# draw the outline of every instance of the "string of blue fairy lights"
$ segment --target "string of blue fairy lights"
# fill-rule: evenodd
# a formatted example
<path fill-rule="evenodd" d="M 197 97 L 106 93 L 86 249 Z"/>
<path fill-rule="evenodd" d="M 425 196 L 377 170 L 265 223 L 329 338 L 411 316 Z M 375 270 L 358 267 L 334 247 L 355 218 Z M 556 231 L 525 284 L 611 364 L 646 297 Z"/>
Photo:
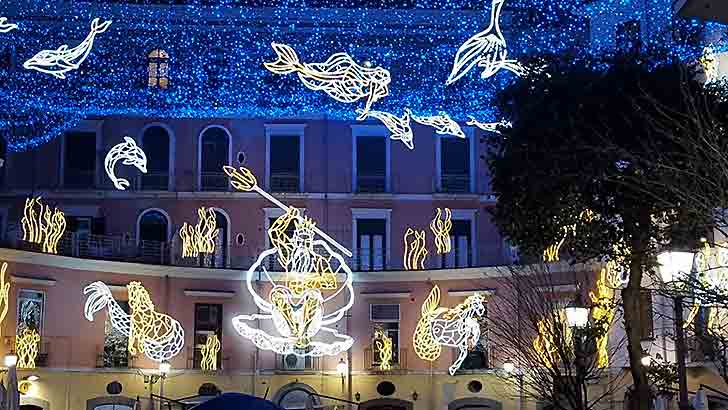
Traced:
<path fill-rule="evenodd" d="M 304 62 L 322 62 L 336 52 L 346 52 L 356 61 L 389 69 L 392 78 L 389 95 L 376 103 L 372 108 L 401 115 L 407 107 L 419 116 L 446 112 L 453 118 L 463 122 L 472 116 L 482 121 L 499 121 L 490 103 L 490 96 L 516 78 L 505 70 L 483 81 L 477 68 L 452 85 L 445 85 L 456 52 L 465 40 L 488 26 L 490 1 L 458 0 L 227 0 L 123 1 L 29 0 L 19 4 L 3 5 L 0 14 L 19 27 L 0 36 L 0 130 L 9 151 L 29 150 L 52 139 L 85 118 L 113 116 L 145 116 L 171 118 L 249 117 L 254 118 L 302 117 L 323 115 L 334 120 L 354 121 L 361 104 L 345 104 L 303 86 L 295 75 L 279 76 L 266 71 L 261 63 L 275 59 L 270 42 L 290 44 Z M 507 0 L 500 23 L 507 41 L 509 58 L 524 60 L 531 55 L 569 52 L 575 65 L 597 54 L 614 52 L 616 25 L 629 20 L 640 20 L 645 47 L 667 44 L 673 56 L 693 60 L 705 48 L 700 33 L 724 29 L 720 26 L 681 19 L 672 15 L 671 0 L 647 0 L 641 3 L 621 0 Z M 77 70 L 66 73 L 66 80 L 23 68 L 21 64 L 41 50 L 68 44 L 71 48 L 84 39 L 94 18 L 114 20 L 107 31 L 97 36 L 89 57 Z M 147 54 L 154 49 L 164 49 L 169 55 L 169 86 L 166 90 L 147 86 Z"/>

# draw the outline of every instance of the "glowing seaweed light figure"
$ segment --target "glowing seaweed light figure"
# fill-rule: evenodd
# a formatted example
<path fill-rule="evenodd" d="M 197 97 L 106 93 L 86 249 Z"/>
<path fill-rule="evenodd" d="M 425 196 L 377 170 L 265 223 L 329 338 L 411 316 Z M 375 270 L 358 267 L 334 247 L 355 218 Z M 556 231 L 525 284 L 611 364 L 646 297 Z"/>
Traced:
<path fill-rule="evenodd" d="M 419 231 L 409 228 L 408 228 L 404 236 L 404 242 L 403 263 L 405 270 L 420 270 L 424 269 L 424 262 L 428 253 L 425 240 L 426 234 L 425 230 Z"/>
<path fill-rule="evenodd" d="M 2 329 L 2 324 L 7 314 L 8 310 L 9 294 L 11 283 L 10 281 L 6 281 L 6 272 L 8 265 L 5 261 L 0 268 L 0 304 L 2 305 L 2 309 L 0 312 L 0 332 Z"/>
<path fill-rule="evenodd" d="M 194 227 L 185 222 L 179 232 L 179 235 L 182 241 L 182 255 L 184 258 L 197 257 L 201 254 L 211 254 L 215 252 L 215 239 L 218 235 L 220 230 L 216 225 L 216 217 L 214 209 L 201 207 L 197 211 L 199 219 L 198 224 Z"/>
<path fill-rule="evenodd" d="M 13 30 L 18 28 L 17 24 L 9 23 L 7 23 L 7 18 L 5 17 L 0 17 L 0 33 L 6 33 Z"/>
<path fill-rule="evenodd" d="M 129 186 L 129 181 L 123 178 L 116 177 L 114 170 L 114 166 L 119 160 L 123 160 L 122 165 L 133 165 L 143 173 L 147 173 L 147 159 L 143 150 L 138 146 L 133 138 L 129 137 L 124 137 L 124 142 L 118 144 L 110 149 L 105 158 L 105 169 L 107 174 L 117 189 L 124 190 Z"/>
<path fill-rule="evenodd" d="M 409 109 L 405 109 L 403 116 L 399 117 L 387 112 L 372 110 L 366 113 L 362 110 L 358 108 L 357 113 L 364 116 L 363 120 L 368 116 L 370 116 L 380 120 L 391 133 L 390 138 L 393 140 L 399 140 L 410 150 L 414 149 L 413 132 L 411 126 L 411 113 Z"/>
<path fill-rule="evenodd" d="M 451 241 L 450 234 L 452 227 L 452 219 L 451 221 L 452 214 L 450 208 L 444 208 L 444 218 L 442 217 L 443 213 L 440 208 L 437 208 L 436 215 L 430 223 L 430 228 L 435 238 L 436 249 L 438 254 L 442 254 L 451 252 Z"/>
<path fill-rule="evenodd" d="M 43 252 L 57 254 L 57 246 L 66 229 L 66 220 L 63 212 L 55 208 L 52 212 L 50 206 L 41 204 L 41 196 L 34 198 L 27 198 L 25 202 L 24 213 L 21 223 L 23 230 L 23 240 L 32 243 L 41 245 Z M 36 205 L 39 207 L 36 213 Z"/>
<path fill-rule="evenodd" d="M 32 369 L 36 367 L 35 361 L 38 353 L 38 345 L 40 341 L 40 336 L 35 329 L 25 329 L 22 335 L 16 335 L 15 348 L 18 361 L 17 362 L 17 368 Z"/>
<path fill-rule="evenodd" d="M 599 329 L 600 333 L 596 340 L 597 357 L 596 368 L 607 368 L 609 364 L 608 339 L 609 335 L 608 332 L 615 314 L 614 291 L 609 285 L 609 278 L 610 274 L 609 269 L 614 265 L 606 265 L 600 272 L 600 276 L 596 284 L 596 292 L 590 292 L 589 296 L 593 304 L 591 311 L 594 320 Z"/>
<path fill-rule="evenodd" d="M 246 273 L 246 285 L 260 313 L 239 315 L 233 318 L 233 326 L 240 335 L 250 340 L 259 348 L 273 351 L 282 355 L 293 354 L 299 356 L 333 356 L 349 349 L 355 341 L 350 336 L 339 333 L 333 325 L 340 321 L 353 306 L 354 296 L 352 272 L 341 255 L 333 250 L 329 244 L 341 249 L 350 257 L 350 252 L 316 227 L 313 221 L 300 215 L 297 209 L 285 205 L 258 187 L 256 177 L 246 168 L 223 167 L 234 188 L 244 191 L 256 191 L 284 210 L 286 214 L 278 218 L 268 231 L 272 247 L 262 252 Z M 276 260 L 285 270 L 285 282 L 278 283 L 272 279 L 266 268 L 267 262 Z M 260 271 L 272 289 L 265 295 L 259 294 L 255 283 Z M 278 334 L 272 334 L 257 326 L 263 323 L 272 323 Z M 327 313 L 327 307 L 334 304 L 332 313 Z M 295 228 L 291 235 L 289 229 L 292 224 Z M 343 277 L 343 282 L 339 282 L 336 277 Z"/>
<path fill-rule="evenodd" d="M 449 368 L 449 374 L 454 375 L 460 367 L 467 356 L 469 350 L 477 344 L 480 338 L 480 325 L 476 317 L 481 317 L 485 312 L 485 307 L 483 297 L 477 293 L 469 297 L 462 303 L 451 309 L 440 307 L 440 289 L 436 284 L 422 306 L 421 311 L 422 315 L 416 327 L 413 339 L 415 353 L 423 360 L 434 362 L 441 356 L 442 346 L 452 347 L 459 349 L 459 355 Z"/>
<path fill-rule="evenodd" d="M 138 282 L 132 282 L 127 285 L 131 315 L 126 313 L 116 301 L 107 285 L 99 281 L 86 286 L 83 293 L 88 296 L 85 305 L 85 316 L 87 320 L 93 321 L 93 315 L 104 308 L 108 309 L 111 325 L 122 334 L 128 337 L 128 350 L 130 354 L 135 355 L 139 352 L 143 353 L 150 359 L 157 362 L 167 361 L 176 355 L 182 350 L 184 343 L 184 331 L 182 326 L 178 321 L 167 315 L 157 312 L 147 290 Z"/>
<path fill-rule="evenodd" d="M 315 91 L 322 91 L 338 101 L 345 103 L 352 103 L 361 99 L 366 99 L 366 104 L 358 119 L 365 118 L 373 103 L 389 94 L 388 86 L 391 80 L 389 71 L 380 67 L 371 68 L 360 66 L 346 53 L 338 53 L 331 55 L 324 63 L 301 63 L 295 51 L 288 45 L 272 43 L 272 47 L 278 57 L 276 61 L 263 64 L 271 72 L 282 75 L 295 72 L 306 87 Z"/>
<path fill-rule="evenodd" d="M 446 85 L 454 83 L 470 71 L 476 64 L 483 69 L 481 77 L 485 79 L 494 75 L 503 68 L 521 76 L 527 73 L 527 69 L 515 60 L 507 58 L 507 48 L 505 38 L 501 31 L 499 22 L 501 13 L 505 0 L 492 0 L 489 26 L 483 31 L 476 34 L 461 45 L 456 54 L 452 70 L 447 80 Z"/>
<path fill-rule="evenodd" d="M 205 344 L 201 350 L 202 357 L 201 364 L 201 370 L 206 371 L 217 371 L 217 359 L 221 346 L 220 342 L 217 335 L 213 334 L 208 336 Z"/>
<path fill-rule="evenodd" d="M 567 322 L 565 312 L 561 309 L 560 311 L 551 313 L 548 317 L 542 319 L 537 323 L 538 333 L 532 343 L 533 348 L 537 358 L 541 361 L 541 365 L 548 368 L 552 368 L 561 364 L 560 355 L 562 352 L 561 348 L 565 346 L 567 350 L 573 345 L 573 333 Z M 568 354 L 572 354 L 574 351 L 566 350 L 562 353 Z"/>
<path fill-rule="evenodd" d="M 100 19 L 96 18 L 91 22 L 91 30 L 85 40 L 75 47 L 69 49 L 67 45 L 63 45 L 55 50 L 42 50 L 23 64 L 24 68 L 52 75 L 60 79 L 65 79 L 65 73 L 79 68 L 91 52 L 96 35 L 104 32 L 108 29 L 112 22 L 111 20 L 100 23 Z"/>
<path fill-rule="evenodd" d="M 379 355 L 379 371 L 387 371 L 391 370 L 392 366 L 393 344 L 392 338 L 388 337 L 382 328 L 378 327 L 374 333 L 374 343 Z"/>
<path fill-rule="evenodd" d="M 424 125 L 433 127 L 436 133 L 442 135 L 451 135 L 456 137 L 465 139 L 466 137 L 460 125 L 455 121 L 445 112 L 441 111 L 438 115 L 430 116 L 411 116 L 414 121 Z"/>

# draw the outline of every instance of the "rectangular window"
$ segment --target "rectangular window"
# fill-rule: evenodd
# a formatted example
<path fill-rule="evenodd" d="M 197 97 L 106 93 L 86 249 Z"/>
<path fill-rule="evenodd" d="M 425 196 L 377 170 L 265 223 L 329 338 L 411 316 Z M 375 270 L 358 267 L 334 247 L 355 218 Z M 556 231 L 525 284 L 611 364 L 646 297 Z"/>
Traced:
<path fill-rule="evenodd" d="M 464 193 L 470 192 L 470 140 L 453 137 L 440 137 L 441 151 L 441 192 Z"/>
<path fill-rule="evenodd" d="M 38 334 L 42 334 L 44 317 L 44 310 L 45 294 L 41 291 L 21 289 L 18 294 L 18 310 L 16 334 L 22 335 L 25 330 L 36 330 Z"/>
<path fill-rule="evenodd" d="M 130 367 L 130 356 L 128 350 L 128 336 L 124 335 L 117 329 L 113 327 L 109 316 L 107 315 L 104 327 L 105 333 L 103 351 L 101 354 L 101 367 L 108 368 L 123 368 Z M 129 305 L 128 301 L 118 301 L 119 305 L 124 312 L 128 314 L 130 313 Z"/>
<path fill-rule="evenodd" d="M 654 339 L 653 309 L 652 292 L 649 290 L 642 290 L 640 293 L 640 306 L 641 310 L 640 315 L 640 323 L 643 324 L 641 338 L 644 340 Z"/>
<path fill-rule="evenodd" d="M 357 238 L 358 270 L 363 271 L 383 270 L 385 268 L 387 243 L 386 242 L 386 219 L 356 219 Z"/>
<path fill-rule="evenodd" d="M 357 161 L 356 165 L 357 179 L 356 186 L 358 192 L 367 193 L 379 193 L 386 192 L 386 138 L 382 136 L 371 136 L 361 135 L 356 137 L 356 155 Z"/>
<path fill-rule="evenodd" d="M 70 132 L 65 135 L 64 170 L 64 187 L 69 188 L 93 188 L 95 184 L 96 156 L 96 134 L 87 132 Z"/>
<path fill-rule="evenodd" d="M 399 350 L 400 342 L 399 338 L 400 328 L 400 304 L 370 304 L 370 320 L 374 329 L 380 328 L 384 331 L 385 335 L 392 340 L 392 358 L 391 365 L 399 364 L 399 358 L 400 354 Z M 378 367 L 381 363 L 380 352 L 375 343 L 372 344 L 371 367 Z"/>
<path fill-rule="evenodd" d="M 221 304 L 195 304 L 195 322 L 194 345 L 194 368 L 198 369 L 201 367 L 202 355 L 201 347 L 205 346 L 207 339 L 210 335 L 217 335 L 219 341 L 222 341 L 222 322 L 223 316 Z M 217 356 L 217 367 L 221 368 L 221 350 Z"/>
<path fill-rule="evenodd" d="M 472 266 L 472 250 L 471 220 L 459 220 L 453 219 L 450 238 L 451 244 L 451 252 L 441 255 L 441 268 L 459 268 Z"/>
<path fill-rule="evenodd" d="M 297 135 L 270 135 L 270 178 L 269 185 L 272 192 L 299 192 L 300 184 L 300 137 Z"/>
<path fill-rule="evenodd" d="M 616 47 L 619 52 L 630 54 L 637 53 L 641 47 L 641 25 L 639 20 L 629 20 L 631 21 L 624 22 L 617 25 L 616 38 Z"/>

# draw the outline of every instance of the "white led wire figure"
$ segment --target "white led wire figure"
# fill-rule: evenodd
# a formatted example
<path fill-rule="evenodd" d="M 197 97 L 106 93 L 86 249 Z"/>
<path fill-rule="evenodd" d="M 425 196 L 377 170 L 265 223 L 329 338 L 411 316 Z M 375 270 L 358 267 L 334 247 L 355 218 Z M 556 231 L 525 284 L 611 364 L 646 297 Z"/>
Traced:
<path fill-rule="evenodd" d="M 17 24 L 9 23 L 7 22 L 7 18 L 5 17 L 0 17 L 0 33 L 6 33 L 13 30 L 18 28 Z"/>
<path fill-rule="evenodd" d="M 416 122 L 424 125 L 433 127 L 436 133 L 442 135 L 451 135 L 460 138 L 467 138 L 459 124 L 450 117 L 447 113 L 440 111 L 438 115 L 430 116 L 418 116 L 412 115 L 412 119 Z"/>
<path fill-rule="evenodd" d="M 84 288 L 84 295 L 87 295 L 84 312 L 86 319 L 93 322 L 93 314 L 107 307 L 112 327 L 129 338 L 128 349 L 133 356 L 140 351 L 153 361 L 160 362 L 166 361 L 177 355 L 182 350 L 184 343 L 184 329 L 178 321 L 167 315 L 156 312 L 146 289 L 138 282 L 132 282 L 127 285 L 131 315 L 127 314 L 119 305 L 114 298 L 108 286 L 102 282 L 97 281 Z"/>
<path fill-rule="evenodd" d="M 519 76 L 524 76 L 527 72 L 526 68 L 515 60 L 507 58 L 507 48 L 505 38 L 500 30 L 499 19 L 505 0 L 492 0 L 489 26 L 483 31 L 476 34 L 467 40 L 457 51 L 452 70 L 445 84 L 450 85 L 464 76 L 476 65 L 484 69 L 480 76 L 485 79 L 492 76 L 502 69 L 508 70 Z"/>
<path fill-rule="evenodd" d="M 122 165 L 133 165 L 143 173 L 147 173 L 147 159 L 143 150 L 138 146 L 133 138 L 129 137 L 124 137 L 124 142 L 118 144 L 110 149 L 105 158 L 105 169 L 107 174 L 117 189 L 124 190 L 130 185 L 127 179 L 116 177 L 114 170 L 115 165 L 119 160 L 123 160 Z"/>
<path fill-rule="evenodd" d="M 492 132 L 500 134 L 497 127 L 504 127 L 508 128 L 512 127 L 512 123 L 509 121 L 504 121 L 487 123 L 481 122 L 477 120 L 473 117 L 468 117 L 470 118 L 466 125 L 474 126 L 480 129 L 485 131 Z"/>
<path fill-rule="evenodd" d="M 413 337 L 414 352 L 422 359 L 428 361 L 435 361 L 441 356 L 442 346 L 457 348 L 460 354 L 449 368 L 449 374 L 454 375 L 462 364 L 471 348 L 478 344 L 480 337 L 480 325 L 476 317 L 482 317 L 485 313 L 485 307 L 483 297 L 477 293 L 469 297 L 462 303 L 451 309 L 439 306 L 441 293 L 439 287 L 435 285 L 422 306 L 421 311 L 422 315 L 416 327 Z"/>
<path fill-rule="evenodd" d="M 362 99 L 366 99 L 366 104 L 358 119 L 365 118 L 373 103 L 389 94 L 388 86 L 391 80 L 389 71 L 380 67 L 371 68 L 360 66 L 347 53 L 338 53 L 331 55 L 324 63 L 301 63 L 295 51 L 288 45 L 272 43 L 273 48 L 277 55 L 277 60 L 271 63 L 264 63 L 265 68 L 274 73 L 282 75 L 292 73 L 297 73 L 299 78 L 307 88 L 317 91 L 322 91 L 338 101 L 345 103 L 352 103 Z"/>
<path fill-rule="evenodd" d="M 91 52 L 96 35 L 105 32 L 109 27 L 112 22 L 111 20 L 100 23 L 100 20 L 97 18 L 92 21 L 91 30 L 85 40 L 77 46 L 69 49 L 68 45 L 63 45 L 54 50 L 42 50 L 23 64 L 24 68 L 52 75 L 60 79 L 65 79 L 65 73 L 79 68 Z"/>
<path fill-rule="evenodd" d="M 409 109 L 406 109 L 402 117 L 398 117 L 388 112 L 378 111 L 372 110 L 366 113 L 359 108 L 356 112 L 364 119 L 369 116 L 380 120 L 391 133 L 390 138 L 393 140 L 399 140 L 410 150 L 414 149 L 413 134 L 411 126 L 411 113 Z"/>

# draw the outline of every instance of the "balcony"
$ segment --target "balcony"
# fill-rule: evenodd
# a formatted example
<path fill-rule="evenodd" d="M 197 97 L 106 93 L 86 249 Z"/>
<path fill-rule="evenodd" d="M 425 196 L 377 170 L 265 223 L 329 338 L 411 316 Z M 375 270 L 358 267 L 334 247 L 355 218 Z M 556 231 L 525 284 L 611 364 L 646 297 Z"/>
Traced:
<path fill-rule="evenodd" d="M 70 337 L 56 336 L 46 336 L 42 335 L 38 347 L 38 352 L 35 361 L 36 367 L 53 367 L 68 368 L 70 364 L 71 348 L 72 341 Z M 7 351 L 13 351 L 17 352 L 15 335 L 7 335 L 2 338 Z"/>
<path fill-rule="evenodd" d="M 65 169 L 65 171 L 63 184 L 65 189 L 91 189 L 95 187 L 95 171 L 91 170 L 90 171 Z"/>
<path fill-rule="evenodd" d="M 149 172 L 140 176 L 140 190 L 158 190 L 165 191 L 169 189 L 169 174 L 166 172 Z"/>
<path fill-rule="evenodd" d="M 271 173 L 270 178 L 270 189 L 272 192 L 287 193 L 293 193 L 300 192 L 299 179 L 300 181 L 299 174 L 287 173 Z"/>
<path fill-rule="evenodd" d="M 363 350 L 363 362 L 367 371 L 380 372 L 379 367 L 380 364 L 376 360 L 373 348 L 370 345 Z M 391 363 L 391 368 L 390 372 L 407 369 L 407 362 L 408 352 L 407 348 L 400 347 L 398 353 L 393 354 L 393 363 Z"/>
<path fill-rule="evenodd" d="M 443 174 L 441 177 L 441 192 L 448 193 L 470 193 L 470 179 L 469 175 L 465 174 Z"/>
<path fill-rule="evenodd" d="M 187 356 L 186 369 L 201 369 L 202 352 L 200 347 L 189 347 L 186 350 Z M 226 368 L 226 364 L 229 363 L 230 357 L 231 359 L 229 352 L 225 349 L 221 349 L 218 354 L 217 361 L 217 369 L 222 370 Z"/>
<path fill-rule="evenodd" d="M 291 354 L 287 355 L 282 355 L 276 354 L 276 365 L 275 370 L 281 372 L 313 372 L 321 370 L 321 357 L 302 357 Z"/>
<path fill-rule="evenodd" d="M 386 249 L 359 249 L 353 257 L 353 263 L 352 268 L 358 271 L 379 271 L 387 269 Z"/>
<path fill-rule="evenodd" d="M 358 193 L 382 193 L 386 192 L 386 177 L 383 173 L 379 175 L 357 175 L 357 181 L 356 185 Z"/>
<path fill-rule="evenodd" d="M 109 346 L 97 345 L 96 368 L 134 368 L 134 356 L 131 355 L 126 348 L 110 348 Z"/>
<path fill-rule="evenodd" d="M 225 173 L 221 172 L 203 172 L 201 175 L 201 191 L 216 191 L 221 192 L 228 191 L 230 186 L 229 183 L 229 177 Z"/>

